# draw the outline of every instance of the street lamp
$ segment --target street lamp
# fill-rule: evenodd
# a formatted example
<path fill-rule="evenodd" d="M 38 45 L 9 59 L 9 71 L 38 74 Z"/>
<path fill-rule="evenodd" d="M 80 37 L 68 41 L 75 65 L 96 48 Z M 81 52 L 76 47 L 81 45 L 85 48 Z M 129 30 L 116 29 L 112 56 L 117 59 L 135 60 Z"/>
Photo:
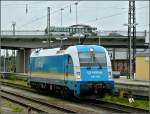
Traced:
<path fill-rule="evenodd" d="M 100 41 L 100 34 L 97 30 L 97 34 L 99 41 L 99 46 L 101 42 Z"/>
<path fill-rule="evenodd" d="M 13 30 L 13 36 L 15 36 L 15 30 L 16 22 L 12 22 Z"/>
<path fill-rule="evenodd" d="M 62 46 L 62 41 L 68 39 L 67 37 L 62 38 L 64 37 L 57 37 L 56 40 L 60 40 L 61 41 L 60 44 L 60 49 Z"/>
<path fill-rule="evenodd" d="M 4 72 L 6 72 L 6 50 L 4 50 L 4 59 L 3 57 L 4 63 L 3 62 L 4 66 L 4 70 L 3 68 Z"/>
<path fill-rule="evenodd" d="M 77 8 L 78 2 L 75 3 L 76 7 L 76 26 L 78 22 Z"/>
<path fill-rule="evenodd" d="M 80 38 L 83 38 L 84 36 L 85 35 L 81 33 L 77 33 L 72 36 L 75 37 L 79 38 L 79 42 L 78 42 L 80 45 Z"/>
<path fill-rule="evenodd" d="M 61 9 L 61 27 L 62 25 L 62 14 L 64 9 L 62 7 Z"/>

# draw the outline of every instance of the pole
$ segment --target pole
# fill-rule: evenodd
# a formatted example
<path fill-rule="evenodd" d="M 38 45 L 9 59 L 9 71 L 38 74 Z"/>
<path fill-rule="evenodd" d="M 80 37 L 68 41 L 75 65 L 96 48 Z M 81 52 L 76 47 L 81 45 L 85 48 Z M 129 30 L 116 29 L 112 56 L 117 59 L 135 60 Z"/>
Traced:
<path fill-rule="evenodd" d="M 78 23 L 78 15 L 77 8 L 78 2 L 75 3 L 76 7 L 76 26 Z"/>
<path fill-rule="evenodd" d="M 100 41 L 100 34 L 98 35 L 99 37 L 99 46 L 101 42 Z"/>
<path fill-rule="evenodd" d="M 6 49 L 6 57 L 5 62 L 6 60 L 5 64 L 6 63 L 5 67 L 5 71 L 8 72 L 9 70 L 8 71 L 9 60 L 8 62 L 9 54 L 8 49 Z"/>
<path fill-rule="evenodd" d="M 133 6 L 133 10 L 132 8 L 133 12 L 132 18 L 133 17 L 132 19 L 133 23 L 133 43 L 132 41 L 133 49 L 133 77 L 132 78 L 134 79 L 135 68 L 136 64 L 135 60 L 136 50 L 136 23 L 135 10 L 135 2 L 134 0 L 132 4 Z"/>
<path fill-rule="evenodd" d="M 47 10 L 48 10 L 47 22 L 47 26 L 48 36 L 47 40 L 48 44 L 48 48 L 49 47 L 51 46 L 51 42 L 50 29 L 50 8 L 49 6 Z"/>
<path fill-rule="evenodd" d="M 60 48 L 62 48 L 62 41 L 63 39 L 61 37 L 61 43 Z"/>
<path fill-rule="evenodd" d="M 136 47 L 136 25 L 135 10 L 135 0 L 131 0 L 129 1 L 129 5 L 128 20 L 128 40 L 129 54 L 129 72 L 130 70 L 129 78 L 132 78 L 133 79 L 134 74 L 133 74 L 135 71 L 135 61 Z M 133 53 L 131 52 L 132 50 L 133 47 Z"/>
<path fill-rule="evenodd" d="M 4 56 L 4 72 L 6 72 L 6 51 L 5 49 Z"/>
<path fill-rule="evenodd" d="M 126 78 L 130 79 L 131 77 L 131 3 L 129 0 L 129 5 L 128 18 L 128 61 L 129 59 L 128 64 L 128 70 L 129 76 Z"/>
<path fill-rule="evenodd" d="M 2 60 L 1 62 L 1 18 L 0 21 L 0 73 L 1 71 L 1 66 L 2 68 L 1 64 Z M 1 102 L 1 95 L 0 98 L 0 107 L 2 103 Z M 1 81 L 0 83 L 0 93 L 1 91 Z M 1 14 L 1 6 L 0 8 L 0 14 Z M 0 7 L 1 5 L 1 0 L 0 2 Z M 0 16 L 1 16 L 1 15 L 0 15 Z"/>
<path fill-rule="evenodd" d="M 80 44 L 80 35 L 78 36 L 79 38 L 79 46 Z"/>
<path fill-rule="evenodd" d="M 129 46 L 130 50 L 130 58 L 129 56 L 130 60 L 129 59 L 130 63 L 130 75 L 129 79 L 131 79 L 132 75 L 132 56 L 131 58 L 132 53 L 131 48 L 132 50 L 132 42 L 131 35 L 131 31 L 130 33 L 130 42 L 129 40 L 130 44 L 130 48 Z"/>
<path fill-rule="evenodd" d="M 14 22 L 12 23 L 13 29 L 13 36 L 15 36 L 15 28 L 16 22 Z"/>
<path fill-rule="evenodd" d="M 25 55 L 25 49 L 23 49 L 24 53 L 24 74 L 26 73 L 25 69 L 26 71 L 26 66 Z"/>
<path fill-rule="evenodd" d="M 62 7 L 61 9 L 61 27 L 62 25 L 62 14 L 64 9 Z"/>

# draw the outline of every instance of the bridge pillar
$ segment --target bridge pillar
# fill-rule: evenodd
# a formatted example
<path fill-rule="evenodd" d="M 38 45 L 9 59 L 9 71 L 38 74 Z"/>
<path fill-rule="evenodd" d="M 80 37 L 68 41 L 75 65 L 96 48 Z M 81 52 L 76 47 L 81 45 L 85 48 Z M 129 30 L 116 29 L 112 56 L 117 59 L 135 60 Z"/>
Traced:
<path fill-rule="evenodd" d="M 21 49 L 17 51 L 16 64 L 16 72 L 19 73 L 27 73 L 29 69 L 29 63 L 30 57 L 29 59 L 30 55 L 31 49 L 21 48 L 23 49 Z"/>

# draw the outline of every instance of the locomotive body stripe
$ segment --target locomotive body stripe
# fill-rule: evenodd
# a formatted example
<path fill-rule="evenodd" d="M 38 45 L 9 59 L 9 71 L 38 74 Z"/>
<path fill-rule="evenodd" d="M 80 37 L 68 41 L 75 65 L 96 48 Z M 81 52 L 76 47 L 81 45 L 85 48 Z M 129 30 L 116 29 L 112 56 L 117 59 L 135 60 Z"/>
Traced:
<path fill-rule="evenodd" d="M 41 74 L 45 75 L 49 76 L 47 75 L 53 76 L 57 75 L 58 76 L 66 76 L 66 74 L 65 73 L 53 72 L 31 72 L 32 75 L 37 75 L 35 74 L 39 75 L 43 75 Z M 74 76 L 74 74 L 68 73 L 67 76 Z"/>

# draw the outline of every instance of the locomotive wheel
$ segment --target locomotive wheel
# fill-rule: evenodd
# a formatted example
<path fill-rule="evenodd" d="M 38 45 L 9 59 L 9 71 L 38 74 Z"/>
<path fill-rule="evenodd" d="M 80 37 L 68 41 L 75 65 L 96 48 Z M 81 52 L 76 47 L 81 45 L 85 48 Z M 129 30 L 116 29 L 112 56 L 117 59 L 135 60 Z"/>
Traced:
<path fill-rule="evenodd" d="M 74 96 L 72 91 L 65 87 L 64 90 L 64 98 L 67 99 L 72 99 Z"/>
<path fill-rule="evenodd" d="M 63 99 L 64 97 L 64 89 L 63 87 L 60 91 L 60 94 Z"/>

